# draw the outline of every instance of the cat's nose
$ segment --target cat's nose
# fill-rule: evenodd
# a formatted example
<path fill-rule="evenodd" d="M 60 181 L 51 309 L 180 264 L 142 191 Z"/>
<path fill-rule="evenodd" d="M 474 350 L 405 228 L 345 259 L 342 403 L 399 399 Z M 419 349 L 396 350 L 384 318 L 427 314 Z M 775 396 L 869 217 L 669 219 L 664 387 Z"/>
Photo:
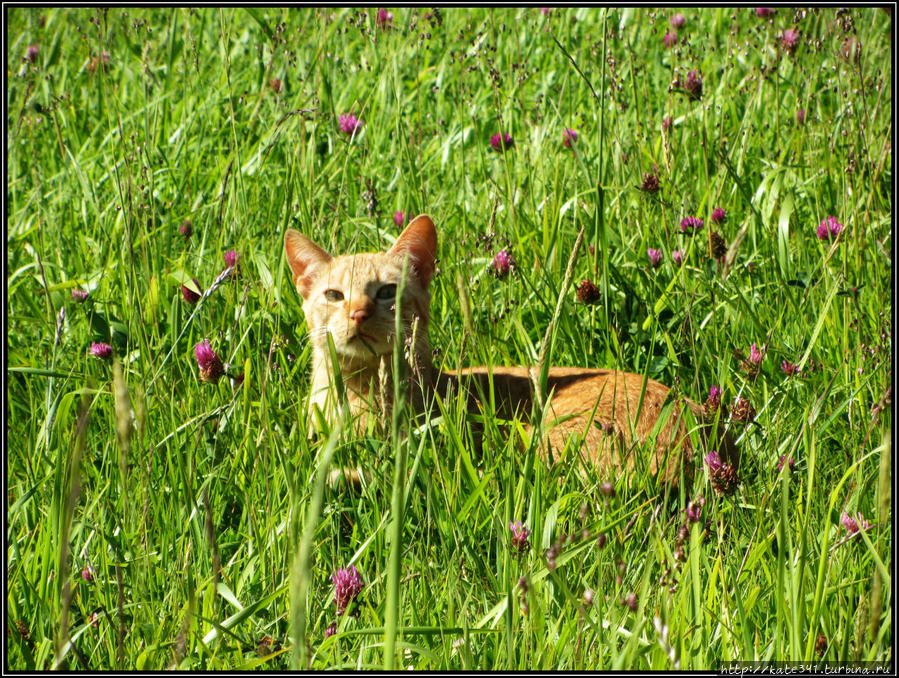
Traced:
<path fill-rule="evenodd" d="M 350 310 L 349 316 L 357 325 L 361 325 L 371 314 L 371 306 L 367 304 L 356 306 Z"/>

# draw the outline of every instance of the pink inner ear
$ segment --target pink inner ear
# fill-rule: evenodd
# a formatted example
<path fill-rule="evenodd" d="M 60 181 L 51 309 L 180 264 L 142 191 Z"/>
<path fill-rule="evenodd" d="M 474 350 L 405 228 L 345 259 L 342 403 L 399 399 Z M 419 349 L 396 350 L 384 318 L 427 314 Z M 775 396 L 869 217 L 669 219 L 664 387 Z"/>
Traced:
<path fill-rule="evenodd" d="M 294 283 L 302 296 L 306 298 L 314 280 L 316 269 L 331 260 L 331 256 L 325 251 L 309 239 L 293 229 L 289 229 L 285 234 L 285 251 L 288 263 L 290 267 Z"/>
<path fill-rule="evenodd" d="M 437 241 L 436 230 L 432 221 L 427 215 L 421 215 L 413 220 L 400 235 L 389 253 L 393 255 L 403 256 L 408 254 L 412 260 L 415 272 L 422 285 L 428 287 L 434 272 L 434 261 L 437 251 Z"/>
<path fill-rule="evenodd" d="M 314 275 L 315 271 L 314 267 L 307 268 L 308 275 L 295 277 L 294 282 L 296 287 L 304 299 L 308 298 L 310 292 L 316 276 Z"/>

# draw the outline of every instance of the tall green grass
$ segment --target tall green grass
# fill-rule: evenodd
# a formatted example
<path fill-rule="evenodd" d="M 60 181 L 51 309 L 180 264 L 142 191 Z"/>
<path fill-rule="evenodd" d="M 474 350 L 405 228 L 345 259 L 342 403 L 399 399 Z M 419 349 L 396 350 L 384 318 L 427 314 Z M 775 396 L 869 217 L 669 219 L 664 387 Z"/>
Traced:
<path fill-rule="evenodd" d="M 254 668 L 583 669 L 712 669 L 730 660 L 892 661 L 891 383 L 892 355 L 892 15 L 880 9 L 796 11 L 781 7 L 768 19 L 749 9 L 688 9 L 675 46 L 662 43 L 675 9 L 395 9 L 388 29 L 369 11 L 346 9 L 9 8 L 7 16 L 7 652 L 9 668 L 229 670 Z M 623 477 L 583 466 L 577 449 L 553 450 L 558 463 L 546 465 L 520 426 L 497 420 L 487 394 L 483 417 L 469 415 L 458 397 L 439 402 L 440 417 L 423 425 L 400 408 L 394 420 L 362 434 L 340 425 L 317 437 L 306 414 L 310 352 L 301 306 L 282 258 L 283 232 L 292 226 L 337 253 L 387 248 L 398 231 L 393 214 L 431 213 L 440 233 L 439 274 L 432 285 L 431 341 L 441 366 L 546 364 L 617 368 L 646 374 L 701 402 L 719 385 L 724 419 L 737 396 L 753 404 L 754 423 L 727 422 L 742 448 L 741 485 L 733 495 L 718 496 L 698 455 L 694 486 L 670 493 L 641 467 Z M 366 583 L 353 607 L 338 619 L 330 574 L 353 564 Z M 218 384 L 201 383 L 193 347 L 205 338 L 229 367 Z M 360 489 L 325 482 L 331 468 L 368 471 Z M 518 265 L 504 280 L 492 275 L 492 258 L 507 243 Z M 510 520 L 530 528 L 529 550 L 510 551 Z M 845 226 L 836 241 L 817 239 L 816 228 L 829 215 Z M 695 101 L 671 85 L 701 73 L 703 96 Z M 598 286 L 597 304 L 576 303 L 575 286 L 587 278 Z M 851 537 L 840 518 L 859 511 L 872 525 Z M 363 123 L 353 136 L 340 133 L 337 116 L 352 111 Z M 684 216 L 704 218 L 705 228 L 690 238 L 679 230 Z M 568 286 L 564 274 L 580 229 L 585 239 Z M 492 151 L 489 137 L 504 131 L 515 140 L 506 153 Z M 191 305 L 180 290 L 195 277 L 205 296 Z M 757 372 L 743 368 L 753 342 L 765 352 Z M 726 257 L 710 257 L 711 230 L 725 238 Z M 240 253 L 235 275 L 221 276 L 227 249 Z M 701 521 L 690 525 L 683 510 L 702 495 Z M 112 346 L 111 362 L 87 354 L 93 341 Z M 660 179 L 658 194 L 639 190 L 648 173 Z M 801 36 L 792 55 L 782 42 L 791 27 Z M 579 132 L 572 149 L 561 144 L 566 127 Z M 662 250 L 662 264 L 652 268 L 648 248 Z M 783 373 L 781 361 L 800 365 L 798 377 Z M 723 224 L 710 220 L 716 206 L 727 211 Z"/>

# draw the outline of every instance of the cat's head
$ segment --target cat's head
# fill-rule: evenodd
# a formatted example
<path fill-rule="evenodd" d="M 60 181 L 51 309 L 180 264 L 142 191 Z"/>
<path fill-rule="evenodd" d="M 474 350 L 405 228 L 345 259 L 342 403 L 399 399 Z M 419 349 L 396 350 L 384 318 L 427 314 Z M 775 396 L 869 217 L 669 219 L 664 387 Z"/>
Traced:
<path fill-rule="evenodd" d="M 428 286 L 433 275 L 437 244 L 436 228 L 429 216 L 421 215 L 413 220 L 387 252 L 333 256 L 296 230 L 288 229 L 285 235 L 285 252 L 296 288 L 303 299 L 303 307 L 312 342 L 326 351 L 328 334 L 332 337 L 339 357 L 353 364 L 377 364 L 380 356 L 392 353 L 395 333 L 396 293 L 400 286 L 404 262 L 408 256 L 408 274 L 401 306 L 405 331 L 409 334 L 414 317 L 419 317 L 419 334 L 426 339 L 429 304 Z"/>

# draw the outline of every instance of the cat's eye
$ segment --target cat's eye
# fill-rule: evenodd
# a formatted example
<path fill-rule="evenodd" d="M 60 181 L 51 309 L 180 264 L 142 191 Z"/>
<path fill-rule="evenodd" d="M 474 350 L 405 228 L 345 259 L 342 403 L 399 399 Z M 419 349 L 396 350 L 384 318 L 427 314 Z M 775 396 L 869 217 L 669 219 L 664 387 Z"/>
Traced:
<path fill-rule="evenodd" d="M 344 296 L 342 292 L 338 290 L 331 288 L 333 289 L 327 289 L 324 294 L 326 299 L 330 302 L 337 302 L 343 300 Z"/>
<path fill-rule="evenodd" d="M 396 294 L 396 284 L 388 284 L 381 287 L 376 294 L 376 297 L 380 300 L 391 300 L 395 298 Z"/>

